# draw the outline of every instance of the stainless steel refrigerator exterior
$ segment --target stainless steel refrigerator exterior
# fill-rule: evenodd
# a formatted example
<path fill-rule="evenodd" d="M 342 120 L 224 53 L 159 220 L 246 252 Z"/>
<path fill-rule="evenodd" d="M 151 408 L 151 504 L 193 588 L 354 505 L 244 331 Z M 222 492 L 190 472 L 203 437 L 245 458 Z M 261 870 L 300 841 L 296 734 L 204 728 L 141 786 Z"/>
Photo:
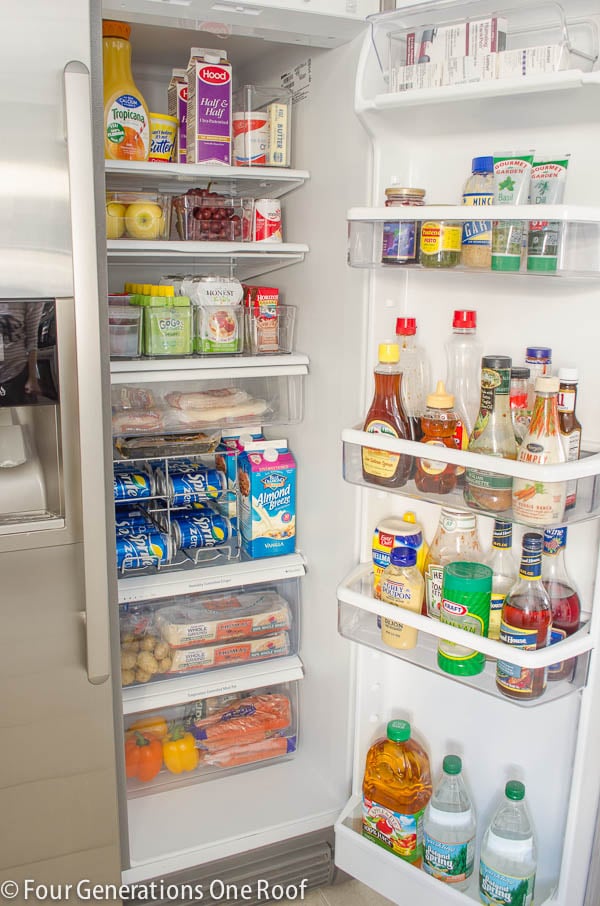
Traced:
<path fill-rule="evenodd" d="M 103 431 L 102 396 L 109 374 L 102 375 L 104 332 L 99 311 L 98 266 L 94 205 L 90 88 L 91 50 L 89 3 L 80 0 L 24 1 L 4 9 L 0 59 L 0 107 L 5 127 L 0 166 L 0 298 L 5 299 L 55 299 L 60 395 L 56 434 L 59 466 L 58 513 L 42 528 L 18 524 L 0 536 L 0 574 L 2 578 L 2 656 L 0 660 L 2 777 L 0 807 L 3 817 L 0 835 L 0 878 L 72 884 L 82 878 L 119 883 L 121 862 L 116 768 L 120 746 L 115 740 L 108 623 L 110 588 L 111 541 L 106 524 L 109 495 L 105 482 L 108 432 Z M 40 420 L 38 444 L 43 459 L 43 425 Z"/>

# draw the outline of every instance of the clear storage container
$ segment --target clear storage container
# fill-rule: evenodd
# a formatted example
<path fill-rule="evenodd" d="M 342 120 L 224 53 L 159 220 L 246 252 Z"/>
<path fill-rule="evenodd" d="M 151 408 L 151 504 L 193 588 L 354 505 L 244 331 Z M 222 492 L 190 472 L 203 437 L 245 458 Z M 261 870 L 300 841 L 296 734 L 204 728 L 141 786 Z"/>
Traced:
<path fill-rule="evenodd" d="M 232 121 L 233 143 L 232 163 L 236 166 L 290 167 L 291 155 L 291 116 L 292 112 L 291 91 L 280 87 L 245 85 L 234 93 L 232 103 Z"/>
<path fill-rule="evenodd" d="M 138 307 L 126 305 L 118 305 L 110 304 L 109 309 L 109 341 L 111 358 L 138 358 L 141 354 L 141 320 L 142 310 Z"/>
<path fill-rule="evenodd" d="M 186 194 L 173 197 L 173 213 L 176 236 L 180 240 L 203 241 L 239 242 L 248 240 L 252 213 L 252 199 L 232 198 L 218 195 L 214 193 L 200 195 L 196 190 L 191 190 Z"/>
<path fill-rule="evenodd" d="M 106 239 L 111 240 L 126 239 L 144 241 L 168 240 L 170 235 L 171 204 L 169 196 L 160 193 L 148 192 L 112 192 L 106 192 Z"/>

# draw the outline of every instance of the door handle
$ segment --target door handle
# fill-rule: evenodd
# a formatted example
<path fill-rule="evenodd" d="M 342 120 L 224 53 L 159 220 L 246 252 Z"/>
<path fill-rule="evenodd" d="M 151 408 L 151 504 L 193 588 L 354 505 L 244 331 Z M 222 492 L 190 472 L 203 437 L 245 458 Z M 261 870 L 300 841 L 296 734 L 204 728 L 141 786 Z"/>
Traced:
<path fill-rule="evenodd" d="M 103 421 L 101 381 L 102 359 L 99 332 L 98 306 L 99 298 L 94 191 L 90 74 L 88 68 L 80 61 L 71 61 L 64 67 L 64 83 L 71 221 L 78 401 L 84 570 L 86 655 L 88 681 L 93 684 L 102 684 L 109 678 L 111 667 L 110 652 L 108 567 L 106 508 L 103 481 L 105 470 L 103 444 L 98 442 L 98 430 Z"/>

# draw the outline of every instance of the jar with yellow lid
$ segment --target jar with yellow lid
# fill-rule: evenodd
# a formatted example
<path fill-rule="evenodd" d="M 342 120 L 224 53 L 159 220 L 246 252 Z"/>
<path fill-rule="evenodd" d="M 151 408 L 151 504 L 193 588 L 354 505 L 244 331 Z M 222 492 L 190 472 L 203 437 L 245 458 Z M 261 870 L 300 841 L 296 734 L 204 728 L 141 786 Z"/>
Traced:
<path fill-rule="evenodd" d="M 417 263 L 418 257 L 420 222 L 416 220 L 400 220 L 396 221 L 385 221 L 383 225 L 382 248 L 382 263 L 400 265 Z M 385 190 L 386 199 L 385 207 L 401 206 L 420 206 L 424 205 L 425 189 L 410 188 L 393 185 Z"/>
<path fill-rule="evenodd" d="M 446 220 L 422 221 L 420 235 L 420 252 L 419 259 L 422 266 L 434 268 L 447 268 L 457 266 L 461 262 L 462 222 Z"/>

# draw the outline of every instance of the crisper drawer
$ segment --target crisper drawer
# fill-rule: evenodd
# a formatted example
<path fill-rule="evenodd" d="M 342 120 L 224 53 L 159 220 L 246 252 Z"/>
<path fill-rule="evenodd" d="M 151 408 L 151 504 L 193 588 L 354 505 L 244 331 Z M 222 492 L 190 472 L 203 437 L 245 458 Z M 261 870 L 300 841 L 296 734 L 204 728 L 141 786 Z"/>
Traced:
<path fill-rule="evenodd" d="M 201 435 L 217 427 L 232 427 L 241 428 L 245 425 L 286 425 L 300 422 L 303 415 L 303 380 L 308 371 L 308 360 L 303 356 L 286 356 L 284 364 L 256 365 L 256 358 L 240 359 L 234 368 L 230 360 L 214 359 L 197 366 L 183 360 L 142 362 L 135 369 L 119 367 L 122 363 L 113 362 L 111 394 L 113 437 L 142 435 Z"/>
<path fill-rule="evenodd" d="M 125 719 L 125 757 L 127 778 L 127 796 L 131 798 L 198 783 L 226 773 L 234 773 L 292 758 L 298 746 L 298 682 L 281 683 L 193 700 L 169 707 L 127 715 Z"/>
<path fill-rule="evenodd" d="M 230 669 L 243 669 L 247 675 L 260 674 L 265 664 L 297 654 L 299 645 L 300 590 L 298 577 L 276 581 L 236 586 L 226 591 L 171 596 L 152 601 L 122 604 L 120 608 L 120 635 L 122 678 L 126 711 L 142 708 L 142 702 L 164 702 L 167 695 L 169 704 L 195 696 L 204 675 L 213 672 L 224 674 Z"/>

